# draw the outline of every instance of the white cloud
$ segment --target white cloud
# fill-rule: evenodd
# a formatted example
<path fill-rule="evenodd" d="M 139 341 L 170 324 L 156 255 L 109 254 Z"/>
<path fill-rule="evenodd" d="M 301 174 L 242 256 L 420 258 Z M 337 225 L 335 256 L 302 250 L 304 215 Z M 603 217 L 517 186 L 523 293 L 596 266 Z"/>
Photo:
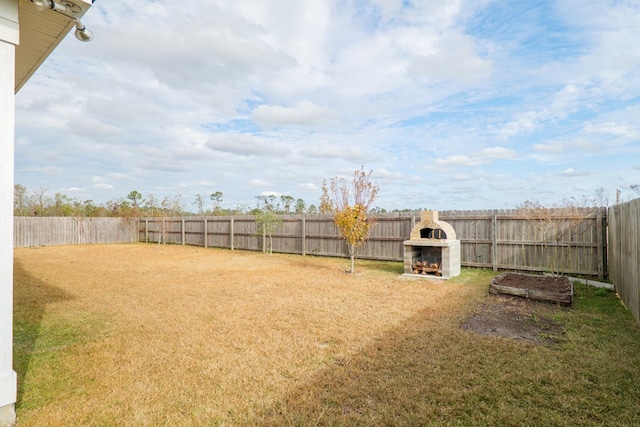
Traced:
<path fill-rule="evenodd" d="M 586 122 L 584 128 L 584 133 L 590 133 L 608 135 L 626 140 L 632 140 L 640 138 L 640 126 L 636 123 L 618 123 L 614 122 L 596 123 Z"/>
<path fill-rule="evenodd" d="M 510 159 L 515 157 L 515 150 L 506 148 L 504 147 L 497 146 L 493 147 L 486 148 L 482 150 L 482 156 L 487 159 Z"/>
<path fill-rule="evenodd" d="M 451 155 L 446 158 L 442 159 L 437 159 L 437 164 L 443 166 L 475 166 L 483 164 L 484 160 L 479 157 L 475 157 L 464 155 Z"/>
<path fill-rule="evenodd" d="M 501 129 L 500 134 L 505 137 L 510 138 L 523 133 L 528 133 L 533 131 L 537 128 L 539 120 L 539 113 L 532 111 L 527 111 L 527 112 L 519 114 L 515 117 L 515 119 L 505 124 Z"/>
<path fill-rule="evenodd" d="M 30 166 L 19 169 L 20 172 L 33 173 L 38 174 L 44 176 L 58 176 L 63 174 L 63 169 L 59 167 L 51 166 Z M 46 182 L 43 182 L 43 185 L 46 185 Z"/>
<path fill-rule="evenodd" d="M 302 155 L 314 158 L 325 159 L 350 159 L 357 163 L 362 160 L 365 163 L 372 158 L 371 153 L 367 152 L 365 147 L 341 145 L 335 145 L 326 143 L 328 144 L 319 144 L 306 147 L 301 150 Z"/>
<path fill-rule="evenodd" d="M 270 184 L 268 182 L 261 179 L 252 179 L 250 180 L 249 181 L 249 185 L 253 187 L 268 187 L 272 184 Z M 264 195 L 266 194 L 261 194 Z"/>
<path fill-rule="evenodd" d="M 375 177 L 372 173 L 372 179 L 376 179 L 380 178 L 386 181 L 402 181 L 406 179 L 406 177 L 404 174 L 397 172 L 392 172 L 384 168 L 380 168 L 375 170 Z"/>
<path fill-rule="evenodd" d="M 261 105 L 254 109 L 251 115 L 252 120 L 265 127 L 295 125 L 313 127 L 326 125 L 330 124 L 336 120 L 336 113 L 329 109 L 320 106 L 310 101 L 304 100 L 295 107 L 288 107 Z"/>
<path fill-rule="evenodd" d="M 259 156 L 273 157 L 286 155 L 290 152 L 280 144 L 275 141 L 271 141 L 249 134 L 234 134 L 229 133 L 213 135 L 205 145 L 212 150 L 243 156 L 248 156 L 252 157 Z"/>
<path fill-rule="evenodd" d="M 592 172 L 586 171 L 577 171 L 572 168 L 568 168 L 565 170 L 558 174 L 567 177 L 583 177 L 588 176 L 592 174 Z"/>
<path fill-rule="evenodd" d="M 582 139 L 576 139 L 572 140 L 557 140 L 547 141 L 543 143 L 536 143 L 532 145 L 532 150 L 537 151 L 551 153 L 563 153 L 575 150 L 579 150 L 583 152 L 588 151 L 593 151 L 591 152 L 599 151 L 599 147 L 592 142 Z"/>
<path fill-rule="evenodd" d="M 474 51 L 472 38 L 463 34 L 454 33 L 440 41 L 434 52 L 417 56 L 412 59 L 407 68 L 407 75 L 416 79 L 455 81 L 471 84 L 478 83 L 491 75 L 492 64 L 490 60 L 480 58 Z"/>
<path fill-rule="evenodd" d="M 109 190 L 114 188 L 114 186 L 110 184 L 102 183 L 98 183 L 94 185 L 94 188 L 101 189 L 105 189 Z"/>
<path fill-rule="evenodd" d="M 567 147 L 566 141 L 549 141 L 544 143 L 536 143 L 532 145 L 532 149 L 536 151 L 540 151 L 552 153 L 560 153 L 566 151 Z"/>
<path fill-rule="evenodd" d="M 452 179 L 458 181 L 467 181 L 472 179 L 472 177 L 470 175 L 462 173 L 457 173 L 452 175 Z"/>
<path fill-rule="evenodd" d="M 438 165 L 451 167 L 452 166 L 475 166 L 490 163 L 494 160 L 511 159 L 516 156 L 515 150 L 498 146 L 493 147 L 488 147 L 473 155 L 452 155 L 445 158 L 439 158 L 436 160 Z"/>
<path fill-rule="evenodd" d="M 299 183 L 297 187 L 298 188 L 305 191 L 315 191 L 319 189 L 319 186 L 313 183 Z"/>

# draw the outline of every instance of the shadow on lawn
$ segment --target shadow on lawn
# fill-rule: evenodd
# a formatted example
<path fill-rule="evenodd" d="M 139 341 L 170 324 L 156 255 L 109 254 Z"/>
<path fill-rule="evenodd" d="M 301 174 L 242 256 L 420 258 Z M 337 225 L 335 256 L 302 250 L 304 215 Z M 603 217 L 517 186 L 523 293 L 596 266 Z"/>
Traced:
<path fill-rule="evenodd" d="M 33 276 L 17 260 L 14 265 L 14 369 L 18 376 L 18 393 L 16 405 L 19 408 L 22 401 L 24 379 L 28 372 L 33 357 L 36 344 L 41 335 L 43 315 L 48 305 L 56 302 L 68 300 L 72 298 L 68 293 Z"/>
<path fill-rule="evenodd" d="M 611 368 L 599 366 L 596 372 L 587 360 L 584 368 L 574 362 L 584 350 L 557 350 L 511 340 L 486 337 L 459 329 L 463 318 L 456 314 L 456 305 L 443 300 L 446 309 L 437 314 L 431 309 L 425 310 L 387 333 L 359 352 L 342 359 L 334 358 L 323 371 L 319 372 L 303 385 L 282 396 L 281 400 L 258 416 L 256 425 L 500 425 L 569 425 L 586 417 L 606 423 L 616 420 L 607 416 L 606 405 L 623 407 L 636 396 L 594 403 L 591 408 L 584 408 L 583 399 L 588 399 L 592 391 L 584 383 L 584 376 L 589 374 L 608 388 L 607 377 Z M 620 419 L 638 417 L 631 410 Z"/>
<path fill-rule="evenodd" d="M 472 420 L 463 412 L 471 402 L 463 403 L 475 391 L 476 396 L 480 396 L 474 382 L 475 373 L 468 368 L 479 363 L 489 370 L 501 370 L 485 353 L 490 352 L 492 347 L 488 341 L 473 342 L 468 332 L 461 331 L 455 326 L 460 322 L 453 316 L 445 319 L 434 316 L 431 310 L 425 310 L 386 334 L 358 353 L 345 358 L 334 358 L 330 366 L 310 379 L 306 384 L 282 397 L 281 401 L 261 416 L 257 423 L 261 425 L 422 425 L 434 422 Z M 456 408 L 450 405 L 459 401 L 460 406 Z"/>

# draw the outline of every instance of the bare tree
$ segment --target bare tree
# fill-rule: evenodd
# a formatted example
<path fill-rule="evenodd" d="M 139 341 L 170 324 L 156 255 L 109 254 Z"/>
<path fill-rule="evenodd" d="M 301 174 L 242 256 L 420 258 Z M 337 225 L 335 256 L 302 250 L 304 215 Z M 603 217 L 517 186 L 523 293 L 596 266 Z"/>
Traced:
<path fill-rule="evenodd" d="M 222 202 L 223 194 L 223 193 L 219 191 L 215 191 L 217 192 L 211 193 L 210 197 L 214 204 L 213 208 L 213 212 L 214 214 L 218 214 L 220 210 L 220 203 Z"/>
<path fill-rule="evenodd" d="M 193 203 L 196 206 L 198 215 L 200 215 L 204 214 L 204 199 L 201 194 L 197 194 L 195 199 Z"/>
<path fill-rule="evenodd" d="M 19 184 L 14 184 L 14 216 L 24 216 L 27 208 L 27 188 Z"/>
<path fill-rule="evenodd" d="M 38 190 L 32 192 L 32 196 L 30 198 L 30 203 L 31 214 L 34 216 L 46 216 L 48 207 L 52 204 L 51 198 L 48 194 L 48 189 L 42 187 Z"/>
<path fill-rule="evenodd" d="M 570 245 L 562 242 L 569 233 L 575 233 L 582 222 L 596 211 L 599 206 L 597 198 L 591 199 L 584 197 L 582 199 L 568 198 L 563 198 L 561 202 L 553 205 L 545 205 L 537 201 L 528 200 L 517 206 L 517 212 L 531 223 L 538 232 L 543 244 L 544 251 L 547 257 L 548 264 L 553 274 L 561 274 L 564 269 L 562 265 L 564 258 L 570 256 Z"/>

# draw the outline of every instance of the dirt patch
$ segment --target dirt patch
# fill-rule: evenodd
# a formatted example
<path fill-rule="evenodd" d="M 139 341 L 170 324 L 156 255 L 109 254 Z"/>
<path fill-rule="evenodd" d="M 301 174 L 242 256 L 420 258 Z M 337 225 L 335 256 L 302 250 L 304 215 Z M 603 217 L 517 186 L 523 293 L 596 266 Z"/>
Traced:
<path fill-rule="evenodd" d="M 554 346 L 564 340 L 564 329 L 557 319 L 557 315 L 569 308 L 565 306 L 533 300 L 515 296 L 499 295 L 489 295 L 486 301 L 461 325 L 461 329 L 468 330 L 483 335 L 500 337 L 547 346 Z"/>

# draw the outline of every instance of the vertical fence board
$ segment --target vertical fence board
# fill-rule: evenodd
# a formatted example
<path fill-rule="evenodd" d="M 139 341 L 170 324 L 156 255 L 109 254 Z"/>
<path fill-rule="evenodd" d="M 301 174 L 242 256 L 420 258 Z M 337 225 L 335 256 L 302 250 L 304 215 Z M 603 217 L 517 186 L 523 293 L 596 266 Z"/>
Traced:
<path fill-rule="evenodd" d="M 608 222 L 609 252 L 609 276 L 613 282 L 617 292 L 624 303 L 636 319 L 640 321 L 640 249 L 639 245 L 640 223 L 640 199 L 635 199 L 629 202 L 614 206 L 609 209 Z"/>

